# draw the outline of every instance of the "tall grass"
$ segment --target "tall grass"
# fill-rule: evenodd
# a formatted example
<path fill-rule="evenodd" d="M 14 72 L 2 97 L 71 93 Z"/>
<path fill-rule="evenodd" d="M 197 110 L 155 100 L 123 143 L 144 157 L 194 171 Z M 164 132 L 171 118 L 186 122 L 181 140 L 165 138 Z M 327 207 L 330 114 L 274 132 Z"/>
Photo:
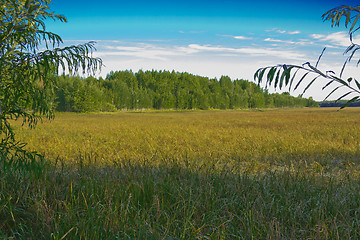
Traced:
<path fill-rule="evenodd" d="M 19 163 L 2 161 L 0 171 L 0 238 L 67 239 L 356 239 L 360 237 L 360 170 L 359 166 L 360 148 L 360 109 L 348 109 L 338 112 L 333 109 L 307 109 L 303 110 L 240 111 L 144 112 L 124 112 L 108 114 L 59 114 L 54 121 L 41 124 L 34 131 L 18 127 L 17 132 L 28 145 L 29 149 L 36 150 L 44 154 L 46 160 L 39 158 L 25 167 L 19 167 Z"/>

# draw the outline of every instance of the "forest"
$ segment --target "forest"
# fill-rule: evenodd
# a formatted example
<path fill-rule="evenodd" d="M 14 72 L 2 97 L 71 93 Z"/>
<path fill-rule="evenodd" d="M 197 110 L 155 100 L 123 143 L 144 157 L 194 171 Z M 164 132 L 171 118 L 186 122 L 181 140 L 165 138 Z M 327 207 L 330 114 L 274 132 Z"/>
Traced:
<path fill-rule="evenodd" d="M 78 76 L 63 75 L 55 77 L 56 86 L 52 101 L 57 111 L 66 112 L 114 111 L 119 110 L 150 109 L 224 109 L 247 108 L 286 107 L 318 107 L 318 103 L 311 98 L 307 99 L 300 97 L 293 97 L 288 92 L 271 94 L 256 84 L 245 80 L 239 79 L 233 80 L 227 76 L 223 76 L 218 80 L 186 73 L 181 73 L 173 71 L 139 71 L 135 73 L 131 71 L 113 71 L 108 74 L 105 79 L 92 77 L 83 78 Z"/>
<path fill-rule="evenodd" d="M 334 101 L 323 101 L 319 102 L 319 106 L 322 107 L 338 107 L 338 108 L 343 106 L 344 105 L 349 101 L 347 100 L 341 100 L 337 101 L 333 100 Z M 355 102 L 351 102 L 347 107 L 360 107 L 360 101 L 353 101 Z"/>

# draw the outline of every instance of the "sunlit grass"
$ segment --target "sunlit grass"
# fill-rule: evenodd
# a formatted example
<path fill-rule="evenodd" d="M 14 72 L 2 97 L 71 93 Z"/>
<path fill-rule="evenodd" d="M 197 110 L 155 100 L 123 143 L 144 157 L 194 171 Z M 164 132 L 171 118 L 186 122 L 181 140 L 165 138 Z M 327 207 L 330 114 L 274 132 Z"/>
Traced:
<path fill-rule="evenodd" d="M 0 227 L 0 236 L 49 238 L 90 239 L 310 239 L 357 239 L 360 235 L 360 109 L 351 108 L 341 111 L 334 109 L 290 109 L 255 111 L 162 111 L 77 114 L 61 113 L 51 122 L 46 121 L 34 130 L 18 127 L 16 131 L 19 137 L 28 144 L 28 148 L 43 153 L 46 159 L 43 174 L 34 176 L 31 170 L 24 172 L 14 164 L 6 168 L 14 170 L 11 174 L 3 166 L 0 207 L 4 220 Z"/>
<path fill-rule="evenodd" d="M 347 109 L 339 112 L 334 109 L 321 109 L 256 111 L 204 111 L 182 112 L 130 112 L 87 114 L 58 114 L 54 121 L 43 123 L 33 130 L 23 128 L 18 130 L 18 135 L 27 143 L 29 148 L 44 154 L 48 160 L 61 160 L 66 163 L 78 162 L 80 158 L 88 158 L 98 165 L 115 163 L 130 159 L 133 163 L 142 162 L 155 166 L 165 159 L 174 159 L 180 164 L 184 164 L 184 160 L 190 160 L 194 164 L 200 164 L 204 162 L 210 162 L 231 167 L 246 165 L 251 161 L 256 161 L 263 165 L 277 165 L 281 166 L 303 162 L 310 165 L 316 162 L 326 168 L 341 167 L 347 164 L 356 164 L 360 155 L 360 111 L 356 109 Z"/>

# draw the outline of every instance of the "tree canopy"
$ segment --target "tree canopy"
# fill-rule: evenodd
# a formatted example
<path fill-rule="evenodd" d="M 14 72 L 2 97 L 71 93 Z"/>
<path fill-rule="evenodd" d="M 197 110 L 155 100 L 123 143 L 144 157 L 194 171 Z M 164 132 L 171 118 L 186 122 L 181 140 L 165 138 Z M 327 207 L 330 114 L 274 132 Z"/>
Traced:
<path fill-rule="evenodd" d="M 254 83 L 240 79 L 231 80 L 229 76 L 223 76 L 219 79 L 197 76 L 186 72 L 164 71 L 143 71 L 141 70 L 135 73 L 131 71 L 117 71 L 109 73 L 105 79 L 90 77 L 85 78 L 83 77 L 63 75 L 55 77 L 56 87 L 53 101 L 58 111 L 86 112 L 95 111 L 111 111 L 127 109 L 224 109 L 247 108 L 284 107 L 311 107 L 318 106 L 314 100 L 291 96 L 287 93 L 279 94 L 271 94 Z"/>
<path fill-rule="evenodd" d="M 38 120 L 43 116 L 53 118 L 53 102 L 51 99 L 54 83 L 52 77 L 62 71 L 76 72 L 80 70 L 84 72 L 93 72 L 100 68 L 102 64 L 101 59 L 91 57 L 91 54 L 94 49 L 94 43 L 91 42 L 75 46 L 59 47 L 63 42 L 60 36 L 47 30 L 45 22 L 48 19 L 57 20 L 63 22 L 67 21 L 64 16 L 54 14 L 48 6 L 51 0 L 0 0 L 0 134 L 1 138 L 0 147 L 1 158 L 8 157 L 12 149 L 21 150 L 23 145 L 15 141 L 14 134 L 9 120 L 21 118 L 31 126 L 35 126 Z"/>

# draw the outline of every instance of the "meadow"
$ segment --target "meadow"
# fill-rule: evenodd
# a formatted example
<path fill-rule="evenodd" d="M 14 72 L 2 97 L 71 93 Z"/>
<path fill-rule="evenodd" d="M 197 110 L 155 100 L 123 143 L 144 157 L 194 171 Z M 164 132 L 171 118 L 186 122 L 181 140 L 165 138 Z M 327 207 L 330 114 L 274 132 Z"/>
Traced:
<path fill-rule="evenodd" d="M 15 130 L 19 138 L 28 144 L 27 148 L 41 153 L 44 157 L 30 163 L 12 162 L 2 162 L 0 166 L 0 237 L 18 239 L 30 238 L 37 239 L 359 239 L 360 233 L 360 108 L 350 108 L 339 111 L 335 108 L 319 109 L 299 109 L 227 110 L 187 111 L 144 111 L 76 114 L 72 113 L 58 113 L 53 121 L 45 120 L 34 129 L 21 127 L 21 122 L 16 122 Z"/>

